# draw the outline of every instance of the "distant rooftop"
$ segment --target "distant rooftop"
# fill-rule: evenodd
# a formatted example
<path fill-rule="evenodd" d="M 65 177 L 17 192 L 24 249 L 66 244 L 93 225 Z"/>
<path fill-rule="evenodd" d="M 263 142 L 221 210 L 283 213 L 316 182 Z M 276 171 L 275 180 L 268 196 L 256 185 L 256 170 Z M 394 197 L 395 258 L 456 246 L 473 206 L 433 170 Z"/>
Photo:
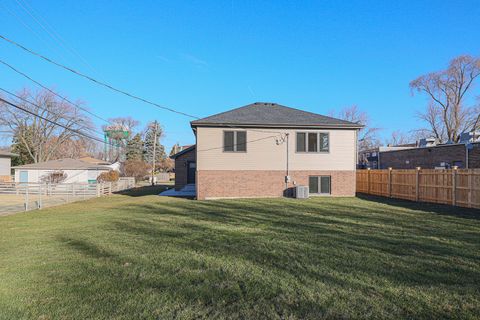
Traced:
<path fill-rule="evenodd" d="M 4 151 L 0 150 L 0 156 L 7 157 L 15 157 L 19 155 L 6 151 Z"/>
<path fill-rule="evenodd" d="M 111 163 L 110 162 L 98 159 L 88 156 L 83 156 L 85 157 L 81 157 L 77 160 L 79 160 L 90 163 L 90 164 L 105 165 L 111 165 Z"/>
<path fill-rule="evenodd" d="M 105 169 L 109 167 L 102 165 L 94 164 L 76 159 L 66 158 L 64 159 L 52 160 L 44 162 L 36 163 L 13 167 L 15 169 L 29 169 L 50 170 L 70 170 L 93 169 Z"/>
<path fill-rule="evenodd" d="M 328 127 L 351 128 L 360 128 L 364 126 L 355 123 L 318 114 L 288 107 L 274 103 L 261 102 L 257 102 L 245 106 L 190 122 L 192 127 L 214 125 L 214 126 L 233 125 L 271 126 L 290 127 Z"/>

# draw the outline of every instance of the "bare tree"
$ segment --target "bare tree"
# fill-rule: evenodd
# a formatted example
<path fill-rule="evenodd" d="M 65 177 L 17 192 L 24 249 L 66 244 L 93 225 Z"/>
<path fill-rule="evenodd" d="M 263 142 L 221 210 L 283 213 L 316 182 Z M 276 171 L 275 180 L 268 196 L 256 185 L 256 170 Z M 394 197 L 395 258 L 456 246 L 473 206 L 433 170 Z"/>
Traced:
<path fill-rule="evenodd" d="M 358 142 L 358 146 L 360 151 L 380 146 L 381 142 L 378 136 L 378 134 L 381 129 L 370 126 L 370 119 L 366 112 L 360 110 L 357 105 L 351 105 L 353 106 L 343 108 L 339 113 L 331 112 L 330 115 L 337 118 L 355 123 L 361 124 L 365 127 L 359 131 Z"/>
<path fill-rule="evenodd" d="M 16 95 L 22 98 L 17 100 L 8 98 L 10 101 L 14 100 L 16 104 L 22 108 L 51 121 L 61 123 L 65 128 L 30 114 L 17 109 L 5 103 L 0 103 L 0 124 L 8 127 L 14 134 L 16 141 L 25 149 L 28 156 L 34 163 L 46 161 L 53 159 L 67 142 L 76 140 L 83 139 L 76 131 L 84 132 L 91 129 L 93 126 L 90 118 L 66 101 L 58 98 L 50 92 L 45 90 L 37 92 L 32 92 L 28 89 L 24 89 Z M 34 105 L 28 103 L 22 99 L 32 101 Z"/>
<path fill-rule="evenodd" d="M 442 142 L 450 141 L 454 142 L 458 142 L 462 132 L 467 132 L 475 130 L 479 128 L 480 116 L 478 107 L 470 107 L 466 106 L 469 94 L 475 81 L 480 75 L 480 59 L 468 55 L 464 55 L 451 60 L 448 69 L 431 73 L 421 76 L 409 83 L 412 91 L 422 92 L 426 94 L 430 101 L 428 106 L 425 112 L 418 115 L 421 119 L 427 122 L 433 135 Z"/>
<path fill-rule="evenodd" d="M 408 134 L 399 130 L 398 130 L 391 132 L 391 136 L 388 140 L 387 138 L 386 144 L 392 146 L 404 145 L 405 144 L 413 143 L 416 141 L 414 137 L 415 136 L 410 133 Z"/>
<path fill-rule="evenodd" d="M 52 159 L 65 158 L 78 158 L 87 155 L 90 145 L 94 143 L 90 140 L 86 138 L 82 137 L 71 138 L 66 140 L 57 147 L 55 152 L 51 156 Z M 48 142 L 48 146 L 53 146 L 58 143 L 58 138 L 53 136 Z"/>

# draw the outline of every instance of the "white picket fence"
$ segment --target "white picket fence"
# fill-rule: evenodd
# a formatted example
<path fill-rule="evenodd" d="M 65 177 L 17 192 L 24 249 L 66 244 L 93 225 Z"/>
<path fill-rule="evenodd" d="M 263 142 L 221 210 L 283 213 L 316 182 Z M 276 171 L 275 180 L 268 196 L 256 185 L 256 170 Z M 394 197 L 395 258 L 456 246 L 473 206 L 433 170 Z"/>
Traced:
<path fill-rule="evenodd" d="M 94 184 L 84 183 L 75 183 L 67 184 L 61 183 L 57 184 L 47 183 L 27 183 L 5 182 L 0 183 L 0 215 L 6 214 L 14 212 L 25 211 L 61 204 L 77 201 L 84 200 L 95 197 L 108 196 L 108 195 L 135 187 L 135 179 L 130 177 L 122 177 L 116 182 L 92 183 Z"/>

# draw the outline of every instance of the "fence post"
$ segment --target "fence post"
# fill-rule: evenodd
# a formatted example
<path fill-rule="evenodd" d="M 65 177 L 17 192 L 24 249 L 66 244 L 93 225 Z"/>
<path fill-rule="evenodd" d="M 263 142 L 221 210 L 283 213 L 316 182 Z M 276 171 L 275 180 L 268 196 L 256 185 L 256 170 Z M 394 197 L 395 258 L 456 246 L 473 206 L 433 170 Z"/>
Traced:
<path fill-rule="evenodd" d="M 38 204 L 40 210 L 41 209 L 43 205 L 42 202 L 42 183 L 40 183 L 39 186 L 39 200 Z"/>
<path fill-rule="evenodd" d="M 112 193 L 112 182 L 109 182 L 109 195 L 113 194 Z"/>
<path fill-rule="evenodd" d="M 391 199 L 392 197 L 392 167 L 389 167 L 388 170 L 388 195 Z"/>
<path fill-rule="evenodd" d="M 371 181 L 370 174 L 370 170 L 372 169 L 368 168 L 367 169 L 367 194 L 370 194 L 371 189 L 370 182 Z"/>
<path fill-rule="evenodd" d="M 457 179 L 457 171 L 458 167 L 457 166 L 453 166 L 452 175 L 452 205 L 455 206 L 456 204 L 456 197 Z"/>
<path fill-rule="evenodd" d="M 419 180 L 420 172 L 421 168 L 420 167 L 416 167 L 416 178 L 415 189 L 416 187 L 415 194 L 415 201 L 419 202 L 419 186 L 420 178 Z"/>
<path fill-rule="evenodd" d="M 100 185 L 98 182 L 96 185 L 96 193 L 97 197 L 100 197 Z"/>
<path fill-rule="evenodd" d="M 471 170 L 468 170 L 468 202 L 467 206 L 471 208 L 472 206 L 472 202 L 473 184 L 473 170 L 469 169 Z"/>
<path fill-rule="evenodd" d="M 29 195 L 28 184 L 29 183 L 25 184 L 25 211 L 28 211 L 29 209 Z"/>

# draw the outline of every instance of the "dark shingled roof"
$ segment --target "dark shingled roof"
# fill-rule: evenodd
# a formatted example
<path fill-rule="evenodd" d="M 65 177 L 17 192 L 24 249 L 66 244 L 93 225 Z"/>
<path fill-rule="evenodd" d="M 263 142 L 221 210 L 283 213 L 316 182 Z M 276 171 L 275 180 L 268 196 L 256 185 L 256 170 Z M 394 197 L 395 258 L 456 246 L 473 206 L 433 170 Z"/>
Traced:
<path fill-rule="evenodd" d="M 197 120 L 191 122 L 192 127 L 206 125 L 204 126 L 240 125 L 267 126 L 278 126 L 325 127 L 338 127 L 361 128 L 361 125 L 347 121 L 326 116 L 284 106 L 274 103 L 257 102 L 245 106 Z"/>
<path fill-rule="evenodd" d="M 196 147 L 196 145 L 192 145 L 187 148 L 183 149 L 183 150 L 169 157 L 172 159 L 175 159 L 180 156 L 195 149 Z"/>

